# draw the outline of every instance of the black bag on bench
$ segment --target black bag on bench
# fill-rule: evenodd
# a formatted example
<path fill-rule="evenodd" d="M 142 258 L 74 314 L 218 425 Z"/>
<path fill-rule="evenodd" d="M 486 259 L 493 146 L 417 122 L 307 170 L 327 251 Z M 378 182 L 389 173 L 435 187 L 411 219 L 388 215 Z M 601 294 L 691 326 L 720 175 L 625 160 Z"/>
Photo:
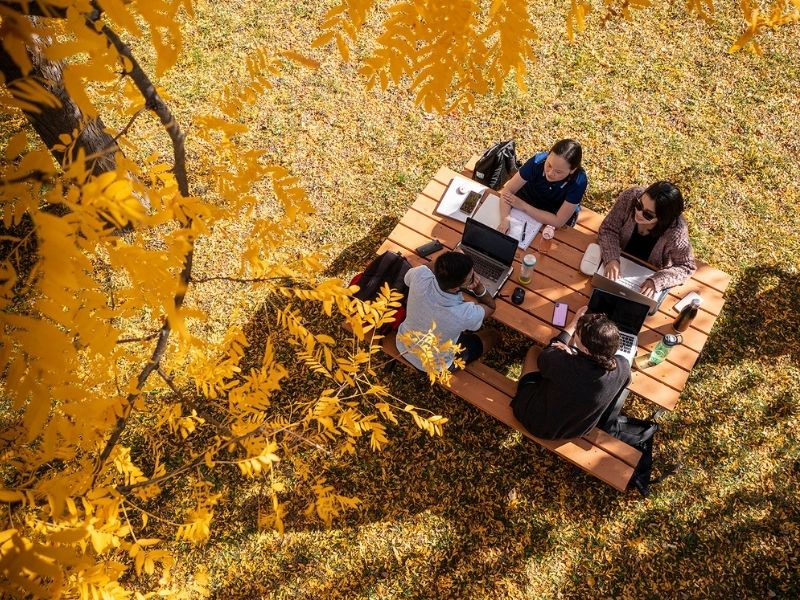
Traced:
<path fill-rule="evenodd" d="M 349 285 L 357 285 L 361 288 L 353 296 L 363 301 L 373 300 L 377 297 L 384 284 L 388 284 L 390 288 L 403 294 L 402 305 L 397 311 L 394 322 L 383 326 L 378 333 L 385 334 L 392 330 L 396 330 L 406 317 L 405 306 L 407 298 L 408 288 L 404 281 L 405 274 L 412 266 L 401 253 L 387 251 L 372 260 L 367 266 L 364 271 L 355 275 Z"/>
<path fill-rule="evenodd" d="M 629 483 L 628 488 L 634 487 L 646 498 L 650 492 L 650 485 L 659 481 L 651 479 L 653 460 L 653 437 L 659 427 L 656 422 L 620 415 L 605 424 L 601 428 L 614 437 L 641 451 L 642 454 Z"/>

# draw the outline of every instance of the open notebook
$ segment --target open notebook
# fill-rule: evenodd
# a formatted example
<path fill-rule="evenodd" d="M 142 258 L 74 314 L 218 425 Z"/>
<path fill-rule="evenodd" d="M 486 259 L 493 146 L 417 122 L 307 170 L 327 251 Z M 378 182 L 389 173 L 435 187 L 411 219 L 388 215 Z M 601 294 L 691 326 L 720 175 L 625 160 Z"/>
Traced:
<path fill-rule="evenodd" d="M 542 224 L 525 213 L 517 209 L 512 209 L 510 213 L 510 223 L 509 230 L 505 233 L 518 241 L 518 247 L 524 250 L 529 246 L 535 236 L 542 226 Z M 498 228 L 501 222 L 500 211 L 501 198 L 493 193 L 488 193 L 483 201 L 473 213 L 472 218 L 492 228 Z"/>
<path fill-rule="evenodd" d="M 519 240 L 518 247 L 523 250 L 528 248 L 534 238 L 541 228 L 542 224 L 526 213 L 516 208 L 512 208 L 510 214 L 510 225 L 507 234 L 512 237 Z"/>

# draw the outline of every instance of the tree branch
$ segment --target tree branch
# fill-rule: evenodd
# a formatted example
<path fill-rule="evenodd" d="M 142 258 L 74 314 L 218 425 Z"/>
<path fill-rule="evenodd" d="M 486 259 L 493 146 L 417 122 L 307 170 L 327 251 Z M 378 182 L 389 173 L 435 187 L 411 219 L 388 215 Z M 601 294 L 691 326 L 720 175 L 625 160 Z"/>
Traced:
<path fill-rule="evenodd" d="M 117 344 L 131 343 L 136 342 L 149 341 L 159 336 L 159 332 L 155 332 L 146 336 L 134 338 L 123 338 L 116 341 Z"/>
<path fill-rule="evenodd" d="M 159 366 L 157 372 L 161 378 L 165 381 L 173 393 L 180 399 L 182 403 L 187 405 L 194 410 L 205 419 L 221 433 L 231 438 L 235 437 L 235 434 L 223 424 L 219 422 L 212 416 L 195 402 L 185 397 L 177 387 L 174 382 L 173 378 L 165 373 L 163 369 Z M 247 454 L 247 449 L 237 442 L 237 446 Z"/>
<path fill-rule="evenodd" d="M 174 159 L 173 170 L 180 194 L 184 197 L 189 197 L 189 191 L 184 141 L 185 137 L 169 109 L 156 91 L 154 86 L 133 55 L 130 49 L 108 25 L 103 25 L 101 31 L 120 54 L 130 60 L 131 68 L 127 74 L 145 99 L 146 107 L 154 112 L 161 121 L 172 142 Z M 165 318 L 158 336 L 158 340 L 149 360 L 138 376 L 135 390 L 126 397 L 127 407 L 124 415 L 117 419 L 115 426 L 98 459 L 92 482 L 93 486 L 123 431 L 134 403 L 141 393 L 145 383 L 153 371 L 157 369 L 166 350 L 171 329 L 168 318 Z M 179 311 L 184 301 L 190 279 L 193 262 L 193 239 L 192 246 L 184 258 L 184 264 L 179 276 L 180 287 L 174 298 L 175 313 Z M 94 28 L 94 23 L 99 17 L 99 13 L 96 18 L 88 17 L 86 22 Z M 103 10 L 93 0 L 92 5 L 98 11 Z M 186 228 L 191 228 L 191 218 L 184 224 Z"/>
<path fill-rule="evenodd" d="M 198 278 L 192 277 L 190 281 L 192 283 L 202 283 L 219 280 L 230 281 L 240 283 L 251 283 L 275 281 L 290 280 L 290 278 L 286 276 L 273 277 L 269 278 L 239 278 L 227 276 L 212 276 L 210 277 L 202 277 Z"/>

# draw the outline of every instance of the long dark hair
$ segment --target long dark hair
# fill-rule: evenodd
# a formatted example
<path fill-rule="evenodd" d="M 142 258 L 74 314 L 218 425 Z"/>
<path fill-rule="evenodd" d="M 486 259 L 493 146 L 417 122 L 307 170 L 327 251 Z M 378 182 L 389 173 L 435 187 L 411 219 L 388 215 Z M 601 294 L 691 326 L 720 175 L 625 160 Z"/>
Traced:
<path fill-rule="evenodd" d="M 582 147 L 577 141 L 570 139 L 562 139 L 555 143 L 549 151 L 559 156 L 568 162 L 570 169 L 576 171 L 569 176 L 576 175 L 581 166 L 582 158 Z"/>
<path fill-rule="evenodd" d="M 661 236 L 664 232 L 675 224 L 684 209 L 684 199 L 679 189 L 672 183 L 668 181 L 657 181 L 644 190 L 643 194 L 647 194 L 655 203 L 655 210 L 657 218 L 657 222 L 649 234 L 657 238 Z"/>
<path fill-rule="evenodd" d="M 577 324 L 576 330 L 584 347 L 588 350 L 590 358 L 607 371 L 613 371 L 618 367 L 615 358 L 615 354 L 619 347 L 619 331 L 615 323 L 602 313 L 587 313 L 580 318 Z"/>

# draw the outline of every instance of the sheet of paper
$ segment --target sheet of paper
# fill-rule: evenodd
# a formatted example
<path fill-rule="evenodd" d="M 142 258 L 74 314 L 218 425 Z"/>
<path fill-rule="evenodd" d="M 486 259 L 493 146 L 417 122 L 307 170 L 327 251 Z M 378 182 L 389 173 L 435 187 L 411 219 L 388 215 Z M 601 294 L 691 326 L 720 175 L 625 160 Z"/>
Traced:
<path fill-rule="evenodd" d="M 510 224 L 507 234 L 515 239 L 519 240 L 518 247 L 523 250 L 528 248 L 534 238 L 542 226 L 542 224 L 526 213 L 516 208 L 512 208 L 510 214 Z"/>

